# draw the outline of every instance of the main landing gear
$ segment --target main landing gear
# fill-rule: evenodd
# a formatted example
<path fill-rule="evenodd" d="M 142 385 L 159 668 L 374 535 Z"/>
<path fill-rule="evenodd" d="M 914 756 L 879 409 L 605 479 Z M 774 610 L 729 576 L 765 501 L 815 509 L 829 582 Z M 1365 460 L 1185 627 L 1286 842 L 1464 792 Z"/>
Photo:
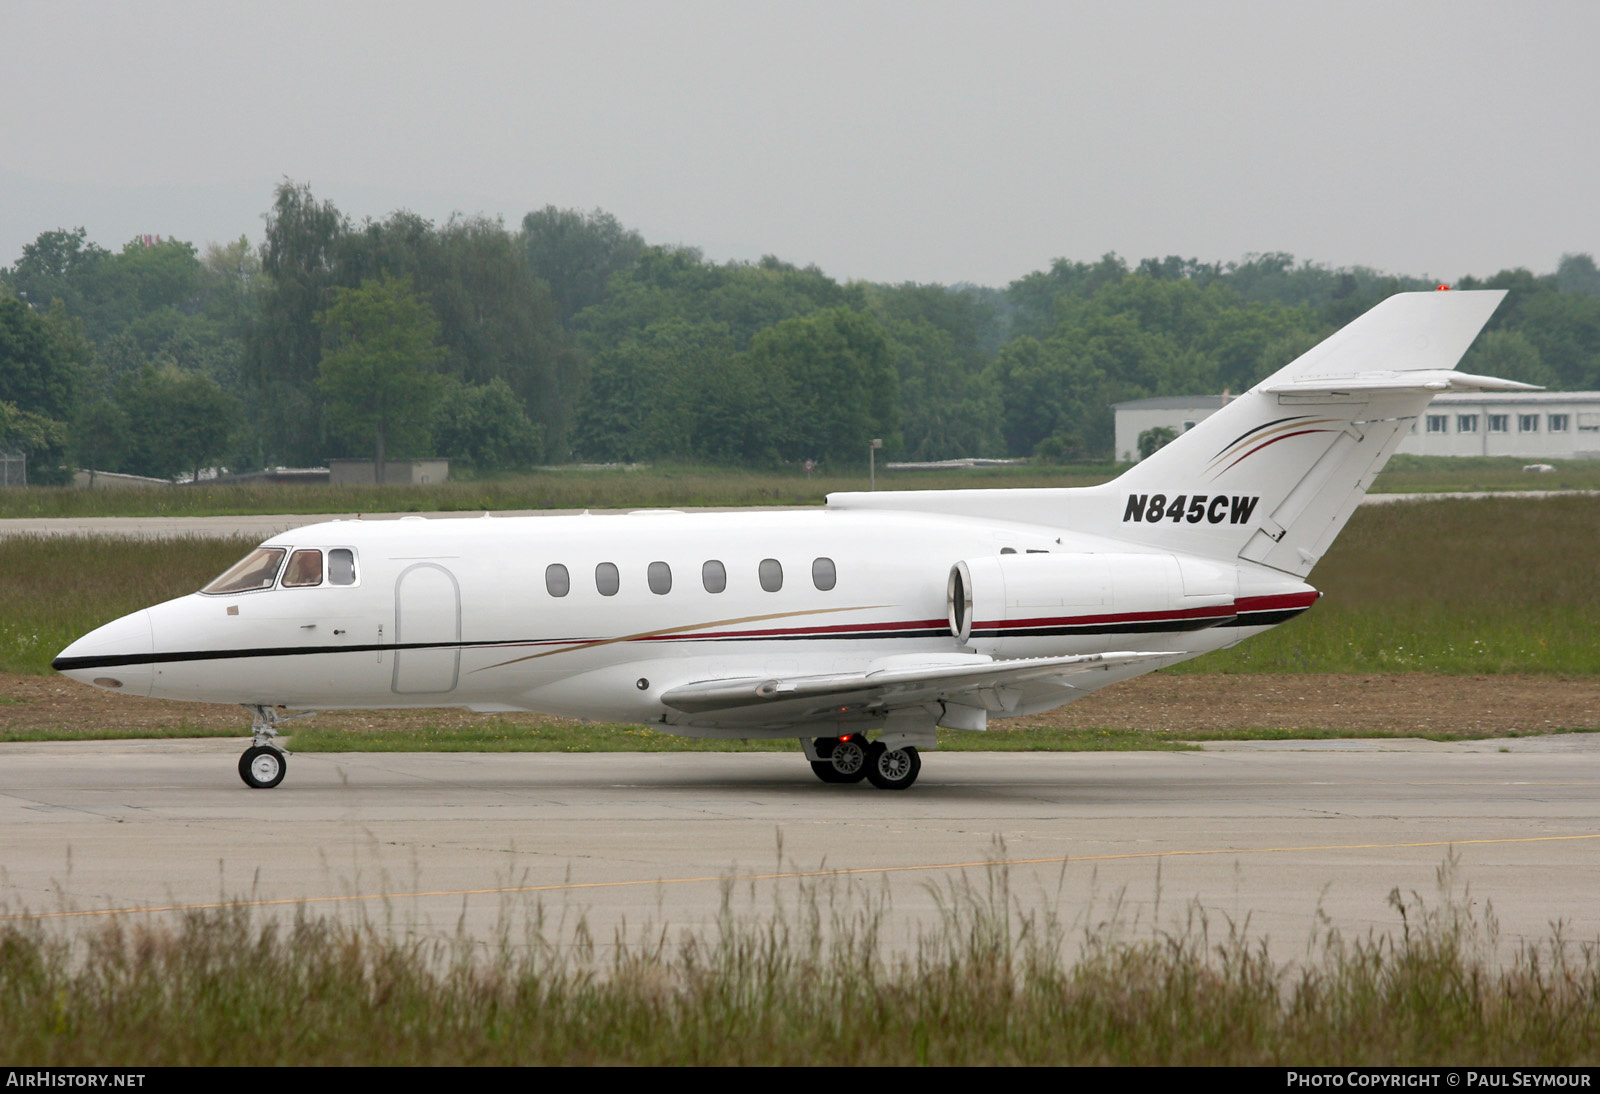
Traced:
<path fill-rule="evenodd" d="M 238 766 L 239 774 L 246 785 L 254 789 L 269 789 L 277 786 L 286 777 L 287 755 L 276 742 L 278 735 L 275 725 L 301 717 L 309 717 L 312 712 L 291 716 L 282 715 L 277 708 L 261 705 L 250 705 L 246 707 L 252 712 L 252 745 L 242 754 Z"/>
<path fill-rule="evenodd" d="M 864 734 L 853 734 L 842 737 L 815 739 L 807 751 L 815 755 L 810 765 L 819 779 L 829 783 L 854 783 L 866 779 L 879 790 L 907 790 L 917 779 L 921 766 L 918 750 L 910 745 L 892 749 L 879 742 L 869 744 Z"/>

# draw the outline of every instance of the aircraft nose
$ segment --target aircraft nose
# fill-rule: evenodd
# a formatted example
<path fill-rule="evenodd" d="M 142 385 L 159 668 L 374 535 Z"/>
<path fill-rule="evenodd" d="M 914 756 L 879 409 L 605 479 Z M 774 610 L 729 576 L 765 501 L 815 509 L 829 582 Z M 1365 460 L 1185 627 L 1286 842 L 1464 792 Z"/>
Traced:
<path fill-rule="evenodd" d="M 95 686 L 126 693 L 149 696 L 153 682 L 153 631 L 148 610 L 140 610 L 106 624 L 75 641 L 59 654 L 51 664 L 54 669 L 73 679 Z"/>

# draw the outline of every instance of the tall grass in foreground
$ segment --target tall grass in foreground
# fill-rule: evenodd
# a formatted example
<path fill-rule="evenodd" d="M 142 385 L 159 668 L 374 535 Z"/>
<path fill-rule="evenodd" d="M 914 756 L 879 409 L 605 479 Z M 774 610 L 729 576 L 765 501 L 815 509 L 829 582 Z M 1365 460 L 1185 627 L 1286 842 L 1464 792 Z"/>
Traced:
<path fill-rule="evenodd" d="M 555 938 L 536 916 L 523 937 L 427 939 L 302 914 L 284 925 L 237 908 L 188 915 L 174 926 L 114 921 L 65 938 L 23 920 L 0 925 L 0 1058 L 14 1065 L 541 1064 L 1112 1064 L 1575 1065 L 1600 1061 L 1600 954 L 1555 935 L 1500 959 L 1492 916 L 1474 919 L 1465 900 L 1391 896 L 1401 929 L 1351 940 L 1326 929 L 1299 962 L 1279 962 L 1238 923 L 1215 924 L 1196 903 L 1179 925 L 1132 941 L 1113 919 L 1086 931 L 1079 946 L 1052 912 L 1028 911 L 1011 895 L 1003 867 L 991 867 L 986 878 L 936 889 L 942 919 L 904 948 L 888 944 L 898 925 L 884 899 L 846 897 L 824 879 L 755 916 L 725 910 L 714 927 L 696 931 L 642 930 L 609 946 L 596 945 L 583 923 Z"/>

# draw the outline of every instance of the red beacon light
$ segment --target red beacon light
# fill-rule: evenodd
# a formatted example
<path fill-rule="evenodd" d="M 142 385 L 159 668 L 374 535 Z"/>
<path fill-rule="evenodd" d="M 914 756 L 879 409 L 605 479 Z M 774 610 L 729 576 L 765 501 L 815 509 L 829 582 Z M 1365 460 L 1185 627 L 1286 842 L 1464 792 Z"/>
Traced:
<path fill-rule="evenodd" d="M 1440 284 L 1436 287 L 1435 291 L 1443 292 L 1446 291 L 1451 291 L 1451 287 L 1446 284 Z"/>

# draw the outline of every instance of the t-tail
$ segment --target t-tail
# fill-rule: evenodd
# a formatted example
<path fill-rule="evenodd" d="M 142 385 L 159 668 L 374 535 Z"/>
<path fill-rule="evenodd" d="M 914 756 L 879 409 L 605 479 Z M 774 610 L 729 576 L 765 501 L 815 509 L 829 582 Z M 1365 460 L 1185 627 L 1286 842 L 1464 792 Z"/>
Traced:
<path fill-rule="evenodd" d="M 1114 481 L 1095 489 L 1116 515 L 1114 537 L 1216 559 L 1242 558 L 1304 578 L 1332 543 L 1378 474 L 1435 394 L 1447 391 L 1530 390 L 1532 385 L 1456 372 L 1455 367 L 1505 295 L 1499 291 L 1436 291 L 1392 296 L 1225 406 Z"/>
<path fill-rule="evenodd" d="M 1304 579 L 1338 534 L 1373 481 L 1434 395 L 1447 391 L 1532 390 L 1533 385 L 1457 372 L 1455 367 L 1501 301 L 1503 291 L 1436 291 L 1392 296 L 1269 377 L 1118 478 L 1097 487 L 844 493 L 829 495 L 829 506 L 838 509 L 894 509 L 987 519 L 1024 521 L 1161 551 L 1228 562 L 1247 559 Z"/>

